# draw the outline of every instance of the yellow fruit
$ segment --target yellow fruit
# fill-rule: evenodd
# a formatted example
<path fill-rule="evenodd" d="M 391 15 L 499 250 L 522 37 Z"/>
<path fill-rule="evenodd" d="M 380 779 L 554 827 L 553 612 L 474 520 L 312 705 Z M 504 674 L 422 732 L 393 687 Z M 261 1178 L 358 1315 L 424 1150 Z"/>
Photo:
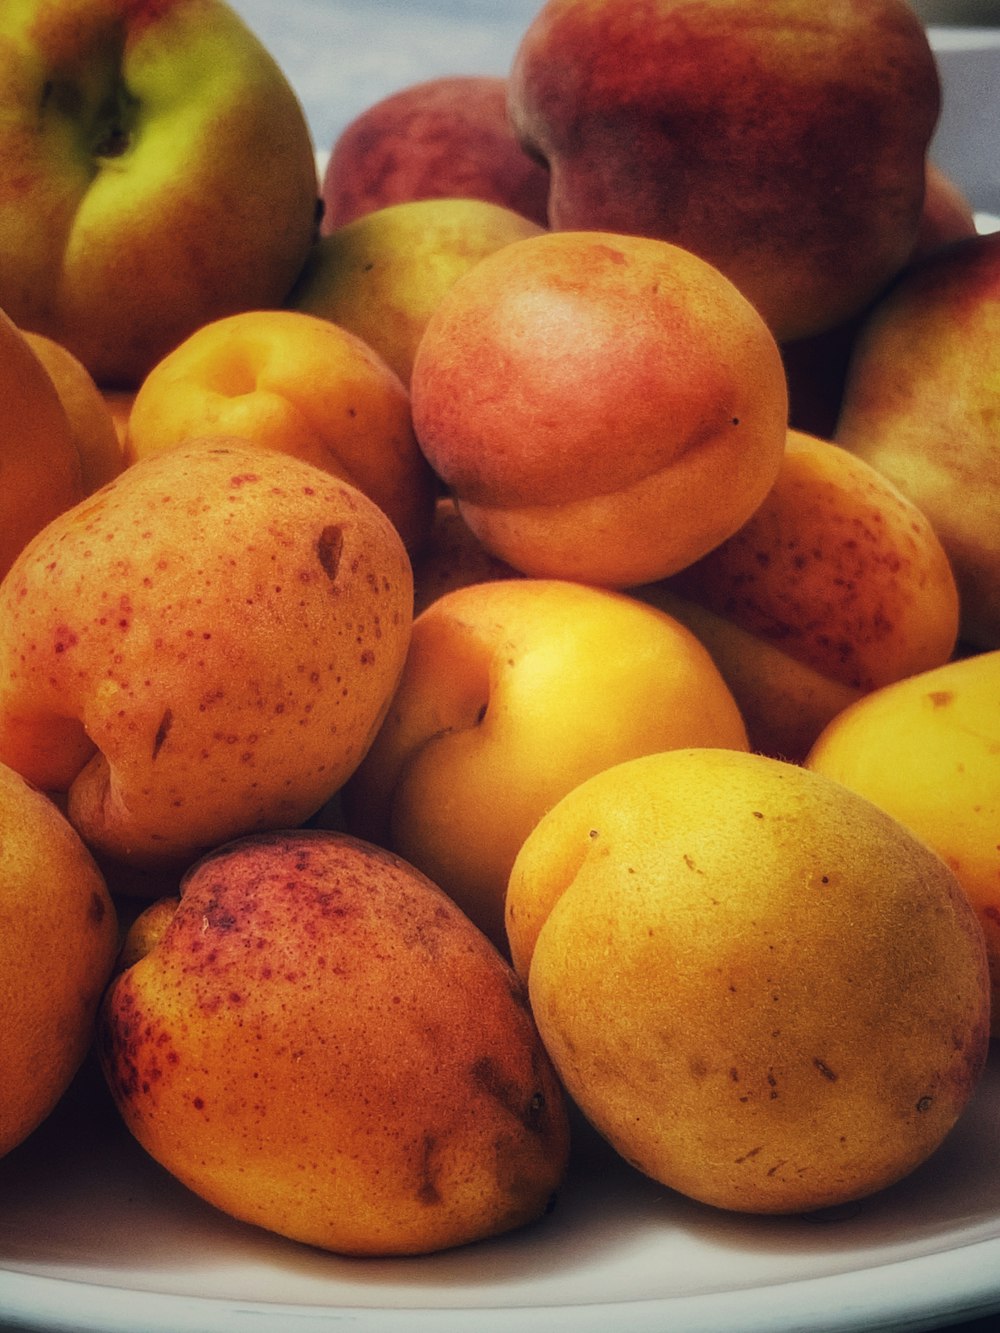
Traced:
<path fill-rule="evenodd" d="M 992 981 L 993 1034 L 1000 1035 L 1000 649 L 955 661 L 883 688 L 844 711 L 825 728 L 806 759 L 807 766 L 854 789 L 893 815 L 938 852 L 954 872 L 978 914 L 985 933 Z"/>
<path fill-rule="evenodd" d="M 567 1088 L 584 1112 L 625 1158 L 662 1183 L 713 1205 L 749 1212 L 798 1212 L 861 1198 L 910 1172 L 937 1147 L 962 1111 L 981 1073 L 988 1044 L 988 979 L 982 930 L 954 875 L 942 861 L 892 818 L 855 793 L 797 765 L 737 751 L 687 749 L 632 760 L 583 783 L 558 804 L 527 839 L 512 870 L 506 916 L 515 966 L 526 977 L 539 1031 Z"/>
<path fill-rule="evenodd" d="M 350 831 L 397 852 L 428 875 L 500 946 L 504 946 L 504 893 L 517 850 L 542 815 L 575 785 L 601 769 L 635 755 L 681 746 L 708 744 L 748 749 L 746 733 L 738 708 L 708 653 L 695 636 L 666 614 L 619 593 L 559 580 L 517 578 L 467 585 L 436 600 L 415 620 L 406 665 L 382 726 L 343 793 Z"/>

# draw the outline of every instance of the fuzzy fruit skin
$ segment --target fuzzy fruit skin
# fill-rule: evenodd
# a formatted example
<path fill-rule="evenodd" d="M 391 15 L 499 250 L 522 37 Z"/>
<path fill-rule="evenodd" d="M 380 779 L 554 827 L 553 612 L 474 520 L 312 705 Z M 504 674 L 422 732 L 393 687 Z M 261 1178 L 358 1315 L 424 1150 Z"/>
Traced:
<path fill-rule="evenodd" d="M 80 457 L 74 441 L 72 427 L 51 377 L 25 334 L 0 309 L 0 392 L 4 406 L 4 421 L 0 433 L 0 580 L 28 541 L 52 519 L 83 498 L 85 492 Z"/>
<path fill-rule="evenodd" d="M 571 788 L 600 769 L 638 754 L 699 743 L 748 749 L 745 725 L 732 696 L 702 643 L 675 619 L 620 593 L 557 580 L 515 579 L 468 585 L 436 600 L 415 620 L 406 666 L 377 737 L 342 793 L 350 830 L 406 857 L 451 896 L 498 947 L 505 947 L 504 894 L 516 852 L 539 818 Z"/>
<path fill-rule="evenodd" d="M 944 664 L 954 651 L 959 625 L 959 598 L 950 562 L 928 518 L 882 474 L 849 451 L 805 433 L 790 430 L 778 478 L 761 505 L 737 533 L 673 578 L 634 591 L 682 620 L 705 639 L 746 715 L 754 749 L 800 761 L 824 725 L 854 698 L 890 682 Z"/>
<path fill-rule="evenodd" d="M 563 1177 L 569 1136 L 561 1091 L 535 1030 L 522 988 L 500 956 L 434 885 L 395 856 L 342 835 L 312 830 L 256 836 L 221 848 L 189 872 L 175 914 L 152 933 L 152 946 L 109 990 L 102 1014 L 99 1053 L 112 1092 L 130 1130 L 153 1157 L 197 1193 L 231 1215 L 310 1244 L 355 1255 L 419 1254 L 500 1233 L 541 1216 Z"/>
<path fill-rule="evenodd" d="M 980 649 L 1000 648 L 1000 455 L 995 420 L 1000 408 L 1000 361 L 995 352 L 1000 334 L 1000 234 L 985 234 L 957 241 L 914 265 L 874 308 L 858 334 L 849 367 L 835 441 L 879 470 L 927 515 L 951 560 L 959 588 L 963 639 Z"/>
<path fill-rule="evenodd" d="M 91 847 L 123 866 L 150 867 L 184 864 L 222 840 L 261 828 L 291 826 L 308 818 L 354 770 L 378 725 L 404 662 L 411 624 L 412 574 L 401 540 L 386 516 L 357 489 L 300 460 L 231 441 L 206 441 L 136 462 L 105 488 L 59 517 L 22 552 L 0 590 L 0 758 L 43 789 L 68 792 L 69 818 Z"/>
<path fill-rule="evenodd" d="M 924 186 L 924 158 L 939 112 L 940 90 L 935 61 L 923 26 L 903 0 L 834 0 L 819 9 L 807 0 L 600 0 L 548 0 L 527 28 L 509 74 L 508 103 L 514 128 L 525 147 L 548 164 L 551 180 L 548 221 L 554 230 L 593 228 L 659 237 L 691 249 L 722 269 L 755 304 L 781 342 L 829 328 L 865 306 L 907 261 L 917 237 Z"/>
<path fill-rule="evenodd" d="M 116 912 L 104 880 L 84 844 L 52 802 L 5 765 L 0 766 L 0 1008 L 4 1020 L 0 1036 L 0 1157 L 10 1151 L 37 1127 L 62 1096 L 89 1049 L 99 1002 L 112 970 L 118 947 Z"/>
<path fill-rule="evenodd" d="M 388 204 L 330 231 L 318 240 L 288 300 L 289 307 L 319 316 L 352 331 L 380 354 L 408 387 L 415 353 L 430 315 L 457 278 L 484 257 L 508 243 L 538 233 L 543 229 L 513 210 L 492 202 L 467 198 L 431 198 Z"/>
<path fill-rule="evenodd" d="M 369 106 L 344 129 L 333 145 L 322 182 L 323 232 L 331 232 L 373 211 L 409 201 L 446 198 L 483 200 L 512 210 L 542 227 L 547 223 L 548 172 L 524 151 L 513 134 L 507 115 L 507 80 L 497 76 L 444 76 L 408 86 Z"/>
<path fill-rule="evenodd" d="M 232 8 L 216 0 L 9 0 L 0 16 L 0 102 L 6 110 L 0 141 L 0 306 L 20 325 L 53 338 L 74 353 L 101 385 L 135 386 L 156 361 L 202 323 L 240 309 L 279 304 L 295 280 L 315 233 L 319 186 L 311 138 L 302 109 L 279 66 Z"/>
<path fill-rule="evenodd" d="M 644 757 L 613 768 L 578 786 L 535 827 L 515 862 L 508 891 L 507 918 L 515 967 L 526 978 L 538 1028 L 570 1095 L 623 1156 L 658 1181 L 706 1203 L 743 1212 L 784 1213 L 807 1211 L 863 1197 L 904 1176 L 932 1153 L 951 1129 L 978 1083 L 989 1041 L 989 983 L 983 931 L 957 880 L 943 860 L 871 802 L 815 772 L 759 755 L 700 748 Z"/>
<path fill-rule="evenodd" d="M 777 475 L 785 439 L 787 392 L 778 347 L 757 312 L 719 272 L 690 253 L 658 240 L 599 232 L 561 232 L 518 240 L 487 256 L 456 281 L 429 319 L 414 361 L 410 392 L 417 438 L 434 469 L 453 492 L 465 521 L 489 552 L 526 574 L 622 587 L 675 573 L 735 531 L 761 502 Z"/>
<path fill-rule="evenodd" d="M 211 435 L 230 436 L 301 459 L 357 487 L 391 519 L 409 552 L 420 548 L 429 530 L 437 485 L 413 435 L 408 391 L 395 373 L 364 340 L 328 319 L 292 310 L 246 310 L 202 326 L 154 366 L 141 385 L 127 418 L 125 454 L 129 462 Z"/>
<path fill-rule="evenodd" d="M 960 658 L 884 687 L 835 717 L 820 734 L 805 760 L 807 766 L 860 793 L 899 820 L 936 851 L 952 868 L 978 915 L 985 934 L 991 974 L 993 1036 L 1000 1036 L 1000 840 L 996 837 L 1000 821 L 1000 649 Z"/>

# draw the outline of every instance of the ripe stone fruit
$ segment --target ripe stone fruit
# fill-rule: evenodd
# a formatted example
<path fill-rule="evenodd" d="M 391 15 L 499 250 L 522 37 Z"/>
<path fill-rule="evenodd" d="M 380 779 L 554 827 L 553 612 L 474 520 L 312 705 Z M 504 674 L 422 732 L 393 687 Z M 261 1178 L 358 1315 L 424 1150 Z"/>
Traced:
<path fill-rule="evenodd" d="M 21 555 L 0 587 L 0 758 L 44 790 L 68 791 L 68 817 L 92 848 L 113 861 L 139 868 L 182 865 L 222 840 L 253 830 L 299 824 L 323 804 L 361 760 L 398 680 L 409 640 L 413 576 L 400 538 L 386 516 L 358 490 L 297 459 L 241 443 L 204 442 L 136 462 L 102 490 L 53 521 Z"/>
<path fill-rule="evenodd" d="M 685 745 L 708 744 L 748 748 L 745 729 L 737 706 L 706 650 L 694 635 L 670 617 L 621 594 L 560 580 L 512 579 L 470 585 L 438 598 L 415 620 L 406 665 L 380 732 L 342 794 L 350 830 L 406 857 L 449 894 L 498 945 L 506 946 L 503 919 L 505 886 L 517 851 L 540 817 L 567 791 L 600 769 L 634 755 Z"/>
<path fill-rule="evenodd" d="M 746 716 L 753 748 L 800 761 L 824 725 L 858 694 L 946 662 L 955 647 L 959 621 L 959 599 L 950 562 L 929 520 L 885 476 L 850 452 L 818 438 L 791 431 L 777 481 L 754 514 L 733 536 L 671 579 L 636 591 L 690 625 L 711 650 Z"/>
<path fill-rule="evenodd" d="M 125 465 L 122 447 L 111 407 L 86 368 L 69 350 L 44 335 L 25 331 L 24 337 L 49 374 L 68 418 L 73 439 L 80 460 L 81 478 L 84 494 L 89 495 L 120 473 Z"/>
<path fill-rule="evenodd" d="M 465 521 L 490 552 L 525 574 L 622 587 L 663 577 L 696 559 L 735 531 L 758 506 L 777 476 L 785 440 L 787 393 L 778 346 L 755 310 L 719 272 L 692 254 L 661 241 L 599 232 L 559 232 L 525 238 L 487 256 L 456 281 L 429 319 L 414 360 L 411 393 L 416 435 L 432 466 L 454 494 Z"/>
<path fill-rule="evenodd" d="M 874 308 L 858 335 L 850 361 L 842 408 L 835 435 L 836 441 L 879 470 L 928 516 L 952 562 L 961 597 L 962 638 L 982 649 L 1000 648 L 1000 444 L 995 424 L 1000 408 L 1000 234 L 988 234 L 961 240 L 914 265 Z"/>
<path fill-rule="evenodd" d="M 951 869 L 909 831 L 866 799 L 815 772 L 757 754 L 715 749 L 685 750 L 633 759 L 582 783 L 545 816 L 525 842 L 513 869 L 506 904 L 514 964 L 527 981 L 538 1028 L 568 1092 L 624 1158 L 663 1184 L 714 1206 L 752 1213 L 792 1213 L 832 1206 L 869 1195 L 908 1174 L 937 1148 L 959 1117 L 980 1077 L 989 1044 L 989 984 L 982 928 Z"/>
<path fill-rule="evenodd" d="M 549 224 L 555 230 L 591 228 L 655 236 L 692 250 L 722 270 L 752 301 L 781 341 L 829 329 L 868 305 L 910 258 L 920 225 L 926 154 L 939 113 L 940 89 L 935 60 L 923 24 L 903 0 L 754 0 L 548 0 L 526 31 L 509 73 L 508 102 L 515 131 L 526 149 L 547 163 L 550 171 Z"/>
<path fill-rule="evenodd" d="M 81 840 L 52 802 L 5 765 L 0 765 L 0 1013 L 0 1157 L 18 1145 L 42 1122 L 65 1091 L 90 1046 L 97 1007 L 111 972 L 118 946 L 117 917 L 106 884 Z"/>
<path fill-rule="evenodd" d="M 511 209 L 543 227 L 547 220 L 548 174 L 543 166 L 523 151 L 509 124 L 506 101 L 507 85 L 505 77 L 459 75 L 436 78 L 405 87 L 369 106 L 344 129 L 332 147 L 321 186 L 324 205 L 323 229 L 330 232 L 376 209 L 414 200 L 452 198 L 481 200 Z"/>
<path fill-rule="evenodd" d="M 360 489 L 390 517 L 409 550 L 420 547 L 429 530 L 436 490 L 433 476 L 414 439 L 408 391 L 384 360 L 360 338 L 324 318 L 289 310 L 243 311 L 200 327 L 147 374 L 131 407 L 126 428 L 125 454 L 129 462 L 210 435 L 228 435 L 302 459 Z"/>
<path fill-rule="evenodd" d="M 84 497 L 84 489 L 79 452 L 74 441 L 72 427 L 52 380 L 27 338 L 0 309 L 0 400 L 3 404 L 3 422 L 0 428 L 0 579 L 27 542 L 54 517 Z"/>
<path fill-rule="evenodd" d="M 561 1091 L 533 1024 L 519 981 L 487 941 L 438 889 L 404 861 L 346 836 L 313 830 L 255 836 L 222 847 L 189 871 L 173 914 L 156 905 L 159 921 L 143 938 L 147 951 L 113 982 L 102 1011 L 99 1052 L 109 1085 L 129 1129 L 152 1156 L 197 1194 L 234 1216 L 305 1243 L 353 1255 L 420 1254 L 499 1234 L 544 1214 L 564 1174 L 569 1136 Z"/>
<path fill-rule="evenodd" d="M 992 1024 L 995 1037 L 1000 1034 L 1000 733 L 1000 649 L 957 659 L 878 690 L 833 719 L 820 735 L 806 759 L 807 766 L 862 794 L 906 825 L 948 862 L 977 912 L 985 933 L 992 981 Z"/>
<path fill-rule="evenodd" d="M 287 301 L 291 307 L 330 320 L 362 338 L 385 359 L 408 387 L 414 355 L 430 315 L 458 277 L 486 255 L 515 240 L 538 234 L 542 228 L 508 208 L 482 200 L 461 198 L 433 198 L 398 203 L 374 210 L 330 232 L 318 241 Z"/>
<path fill-rule="evenodd" d="M 135 385 L 155 362 L 200 324 L 236 310 L 281 303 L 297 275 L 315 233 L 319 184 L 311 139 L 301 107 L 276 62 L 231 7 L 219 0 L 57 0 L 7 0 L 0 15 L 0 304 L 17 324 L 52 337 L 73 352 L 101 384 Z"/>

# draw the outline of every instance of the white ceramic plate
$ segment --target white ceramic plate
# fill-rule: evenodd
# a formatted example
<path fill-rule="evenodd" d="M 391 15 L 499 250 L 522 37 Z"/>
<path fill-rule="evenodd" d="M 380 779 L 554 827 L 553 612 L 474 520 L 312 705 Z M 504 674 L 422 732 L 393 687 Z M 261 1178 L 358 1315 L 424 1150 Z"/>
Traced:
<path fill-rule="evenodd" d="M 955 1130 L 930 1161 L 903 1182 L 864 1203 L 823 1216 L 778 1219 L 738 1217 L 693 1204 L 631 1171 L 590 1135 L 581 1132 L 571 1179 L 552 1215 L 515 1235 L 430 1257 L 360 1262 L 316 1251 L 232 1221 L 190 1194 L 143 1154 L 120 1126 L 94 1070 L 88 1069 L 47 1123 L 0 1164 L 0 1326 L 152 1333 L 348 1329 L 363 1333 L 571 1333 L 704 1333 L 927 1329 L 1000 1310 L 1000 1051 L 994 1050 L 984 1081 Z"/>

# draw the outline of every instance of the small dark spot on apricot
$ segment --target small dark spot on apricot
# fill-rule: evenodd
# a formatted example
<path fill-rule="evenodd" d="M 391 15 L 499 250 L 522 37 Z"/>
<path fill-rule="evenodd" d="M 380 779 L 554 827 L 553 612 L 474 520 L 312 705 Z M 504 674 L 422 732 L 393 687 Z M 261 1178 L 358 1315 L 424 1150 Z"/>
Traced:
<path fill-rule="evenodd" d="M 316 544 L 317 557 L 321 566 L 328 577 L 333 582 L 336 578 L 338 573 L 344 545 L 344 536 L 342 527 L 338 525 L 327 525 L 320 534 Z"/>
<path fill-rule="evenodd" d="M 155 759 L 168 736 L 171 728 L 173 719 L 172 710 L 167 708 L 164 712 L 158 725 L 154 738 L 152 749 L 152 758 Z"/>

